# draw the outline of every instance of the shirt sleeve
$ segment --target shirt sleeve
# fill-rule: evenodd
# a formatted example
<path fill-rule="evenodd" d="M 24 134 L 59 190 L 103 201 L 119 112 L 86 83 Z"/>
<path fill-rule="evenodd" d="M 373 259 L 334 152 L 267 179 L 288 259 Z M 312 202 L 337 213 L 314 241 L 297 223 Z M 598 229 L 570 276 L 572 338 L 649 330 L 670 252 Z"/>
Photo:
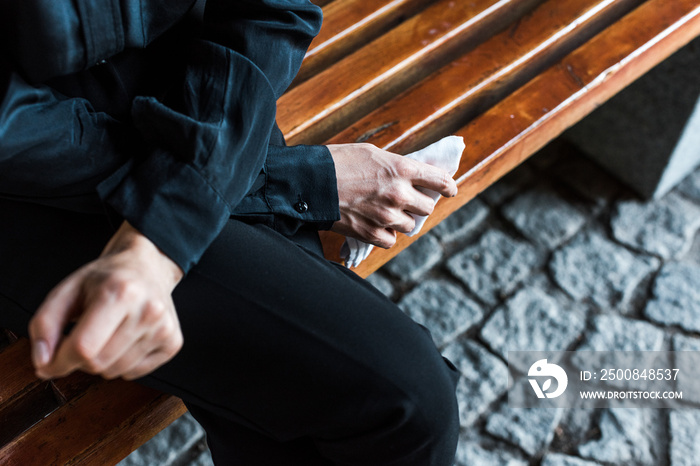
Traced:
<path fill-rule="evenodd" d="M 275 114 L 275 102 L 296 74 L 306 49 L 320 27 L 321 17 L 320 9 L 303 0 L 277 0 L 241 1 L 209 0 L 205 11 L 203 37 L 193 38 L 177 57 L 183 62 L 182 72 L 173 78 L 170 92 L 161 98 L 137 97 L 132 106 L 133 127 L 149 145 L 147 152 L 134 154 L 97 187 L 101 198 L 157 245 L 187 273 L 217 235 L 234 209 L 242 200 L 265 165 Z M 83 69 L 130 46 L 145 46 L 192 6 L 193 1 L 156 2 L 117 0 L 26 0 L 27 7 L 18 9 L 19 24 L 25 27 L 34 19 L 37 29 L 46 24 L 45 38 L 36 38 L 20 33 L 16 35 L 16 63 L 30 79 L 41 80 Z M 325 157 L 324 172 L 329 179 L 329 153 L 316 150 L 317 155 Z M 266 170 L 277 173 L 274 161 Z M 270 193 L 285 191 L 273 186 Z M 272 205 L 278 197 L 272 193 Z"/>

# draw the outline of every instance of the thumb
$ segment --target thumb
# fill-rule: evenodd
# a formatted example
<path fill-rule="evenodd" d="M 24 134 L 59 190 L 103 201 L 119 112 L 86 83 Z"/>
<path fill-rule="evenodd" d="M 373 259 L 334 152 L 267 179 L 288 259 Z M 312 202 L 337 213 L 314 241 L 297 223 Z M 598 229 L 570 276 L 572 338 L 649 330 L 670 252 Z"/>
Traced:
<path fill-rule="evenodd" d="M 79 292 L 79 280 L 71 277 L 52 290 L 36 312 L 29 325 L 29 333 L 31 344 L 32 361 L 37 371 L 50 363 L 62 336 L 63 331 L 73 315 Z"/>

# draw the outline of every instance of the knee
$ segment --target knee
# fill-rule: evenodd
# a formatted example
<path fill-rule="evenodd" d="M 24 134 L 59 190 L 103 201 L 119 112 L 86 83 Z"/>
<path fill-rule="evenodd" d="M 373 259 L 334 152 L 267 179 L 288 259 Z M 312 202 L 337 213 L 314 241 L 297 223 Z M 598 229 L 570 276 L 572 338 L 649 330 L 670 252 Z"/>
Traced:
<path fill-rule="evenodd" d="M 459 434 L 459 424 L 458 407 L 455 393 L 456 379 L 456 370 L 441 360 L 432 368 L 415 371 L 416 376 L 406 384 L 399 386 L 400 394 L 393 399 L 392 408 L 394 412 L 393 422 L 387 425 L 388 430 L 396 433 L 396 439 L 403 446 L 403 450 L 397 456 L 398 464 L 422 464 L 434 466 L 452 466 Z"/>

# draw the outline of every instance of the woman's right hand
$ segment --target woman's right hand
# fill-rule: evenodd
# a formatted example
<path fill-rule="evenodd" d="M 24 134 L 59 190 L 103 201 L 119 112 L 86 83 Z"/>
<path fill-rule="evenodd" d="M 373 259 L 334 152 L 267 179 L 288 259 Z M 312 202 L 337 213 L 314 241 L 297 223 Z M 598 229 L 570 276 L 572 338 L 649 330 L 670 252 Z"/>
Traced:
<path fill-rule="evenodd" d="M 408 233 L 414 229 L 415 221 L 408 213 L 419 215 L 428 215 L 433 212 L 434 202 L 430 197 L 415 188 L 422 187 L 438 192 L 447 197 L 454 197 L 457 192 L 457 184 L 446 171 L 378 148 L 370 144 L 340 144 L 327 146 L 335 164 L 341 219 L 333 224 L 332 231 L 346 235 L 383 248 L 390 248 L 396 241 L 396 232 Z"/>

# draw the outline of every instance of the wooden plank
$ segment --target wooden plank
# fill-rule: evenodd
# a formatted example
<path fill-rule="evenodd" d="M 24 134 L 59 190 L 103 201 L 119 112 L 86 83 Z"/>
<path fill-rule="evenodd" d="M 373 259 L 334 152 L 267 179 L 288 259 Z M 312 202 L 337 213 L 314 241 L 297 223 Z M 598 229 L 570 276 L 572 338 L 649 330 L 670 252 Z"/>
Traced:
<path fill-rule="evenodd" d="M 330 139 L 327 143 L 368 142 L 387 150 L 399 153 L 408 153 L 457 130 L 468 121 L 528 81 L 566 54 L 640 4 L 642 0 L 548 0 L 511 27 L 456 60 Z"/>
<path fill-rule="evenodd" d="M 8 330 L 4 329 L 0 329 L 0 352 L 18 339 L 13 333 Z"/>
<path fill-rule="evenodd" d="M 100 457 L 107 461 L 115 454 L 123 457 L 147 440 L 156 432 L 166 426 L 184 412 L 182 405 L 176 399 L 131 382 L 115 380 L 92 384 L 86 391 L 55 411 L 45 419 L 0 449 L 0 465 L 17 465 L 80 464 L 102 464 L 93 460 Z"/>
<path fill-rule="evenodd" d="M 455 198 L 442 199 L 420 234 L 425 233 L 524 160 L 625 87 L 700 34 L 700 0 L 649 0 L 639 7 L 489 110 L 475 119 L 456 133 L 464 137 L 467 145 L 458 173 L 459 193 Z M 416 240 L 420 235 L 410 238 L 400 234 L 397 244 L 389 250 L 376 250 L 355 271 L 362 276 L 367 276 Z M 329 251 L 340 245 L 340 237 L 323 238 Z"/>
<path fill-rule="evenodd" d="M 363 46 L 430 3 L 433 0 L 336 0 L 324 8 L 324 19 L 320 33 L 312 42 L 306 54 L 300 70 L 291 87 L 295 86 L 324 69 L 334 62 Z"/>
<path fill-rule="evenodd" d="M 30 390 L 23 390 L 21 396 L 14 397 L 12 402 L 3 405 L 0 415 L 0 446 L 8 444 L 27 430 L 41 421 L 52 412 L 58 409 L 61 405 L 62 401 L 56 394 L 52 388 L 50 382 L 42 382 L 32 386 Z"/>
<path fill-rule="evenodd" d="M 441 0 L 435 4 L 313 78 L 284 94 L 278 102 L 278 123 L 290 145 L 305 143 L 320 143 L 382 102 L 386 101 L 450 61 L 455 55 L 459 55 L 502 28 L 536 4 L 539 0 L 475 0 L 468 2 L 456 2 L 452 0 Z"/>
<path fill-rule="evenodd" d="M 0 353 L 0 373 L 2 376 L 2 382 L 0 385 L 0 409 L 15 397 L 20 396 L 26 391 L 30 390 L 41 382 L 35 377 L 33 367 L 30 361 L 30 354 L 29 341 L 26 339 L 19 339 Z"/>
<path fill-rule="evenodd" d="M 117 429 L 113 429 L 108 436 L 102 439 L 99 444 L 93 445 L 68 464 L 89 466 L 97 464 L 111 464 L 116 460 L 123 459 L 169 425 L 186 412 L 186 408 L 180 399 L 166 394 L 160 394 L 148 403 L 144 403 L 141 409 L 136 412 Z"/>

